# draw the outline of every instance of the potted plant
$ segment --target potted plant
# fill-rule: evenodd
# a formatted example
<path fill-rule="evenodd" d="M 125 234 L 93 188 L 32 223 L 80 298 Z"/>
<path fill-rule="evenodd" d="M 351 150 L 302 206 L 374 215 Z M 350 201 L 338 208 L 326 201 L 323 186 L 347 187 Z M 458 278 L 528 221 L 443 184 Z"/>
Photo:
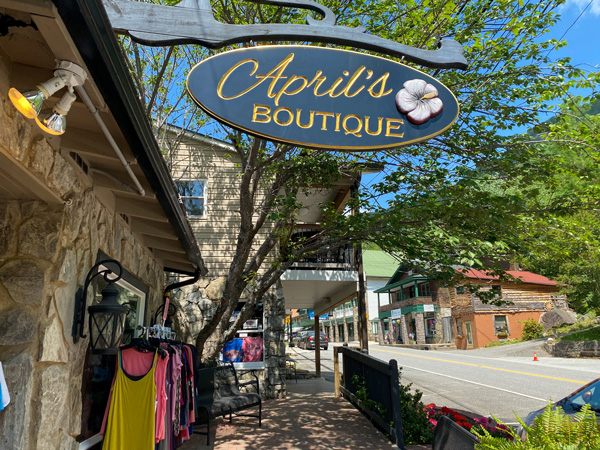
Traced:
<path fill-rule="evenodd" d="M 502 329 L 498 331 L 497 335 L 499 340 L 506 340 L 508 337 L 508 333 L 506 328 L 504 326 Z"/>

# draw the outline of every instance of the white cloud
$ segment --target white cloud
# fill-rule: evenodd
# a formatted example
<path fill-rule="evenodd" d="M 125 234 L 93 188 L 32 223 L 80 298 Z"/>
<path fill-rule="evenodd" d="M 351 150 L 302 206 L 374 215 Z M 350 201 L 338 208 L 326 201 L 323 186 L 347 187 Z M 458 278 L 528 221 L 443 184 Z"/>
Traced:
<path fill-rule="evenodd" d="M 586 11 L 584 15 L 590 14 L 596 16 L 600 16 L 600 0 L 591 0 L 591 5 L 589 0 L 566 0 L 564 7 L 565 9 L 574 8 L 579 9 L 577 10 L 582 11 L 590 4 Z"/>

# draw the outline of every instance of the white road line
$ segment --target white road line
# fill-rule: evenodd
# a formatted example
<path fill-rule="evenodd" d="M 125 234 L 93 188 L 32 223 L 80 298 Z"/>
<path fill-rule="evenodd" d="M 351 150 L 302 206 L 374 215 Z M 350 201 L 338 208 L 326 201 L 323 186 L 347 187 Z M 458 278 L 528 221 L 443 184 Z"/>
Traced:
<path fill-rule="evenodd" d="M 445 377 L 477 385 L 484 387 L 498 390 L 506 392 L 512 394 L 529 398 L 541 401 L 547 403 L 548 400 L 520 393 L 497 387 L 476 382 L 456 377 L 439 373 L 426 370 L 414 367 L 408 366 L 403 364 L 402 367 L 424 372 L 431 374 Z"/>

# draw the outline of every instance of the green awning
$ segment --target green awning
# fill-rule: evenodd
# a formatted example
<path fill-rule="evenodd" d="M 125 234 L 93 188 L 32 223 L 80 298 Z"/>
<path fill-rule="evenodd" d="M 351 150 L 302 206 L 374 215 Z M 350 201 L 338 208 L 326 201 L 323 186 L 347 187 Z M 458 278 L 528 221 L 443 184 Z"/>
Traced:
<path fill-rule="evenodd" d="M 429 278 L 420 275 L 416 275 L 400 281 L 383 287 L 373 291 L 375 293 L 387 293 L 396 288 L 399 287 L 419 281 L 428 280 Z"/>
<path fill-rule="evenodd" d="M 419 313 L 432 312 L 430 311 L 425 311 L 425 305 L 414 305 L 406 307 L 399 308 L 402 315 L 406 315 L 412 313 Z M 392 317 L 391 316 L 391 311 L 387 311 L 379 313 L 379 318 L 380 320 Z M 429 306 L 433 306 L 434 309 L 433 312 L 437 312 L 438 310 L 437 305 L 426 305 Z"/>

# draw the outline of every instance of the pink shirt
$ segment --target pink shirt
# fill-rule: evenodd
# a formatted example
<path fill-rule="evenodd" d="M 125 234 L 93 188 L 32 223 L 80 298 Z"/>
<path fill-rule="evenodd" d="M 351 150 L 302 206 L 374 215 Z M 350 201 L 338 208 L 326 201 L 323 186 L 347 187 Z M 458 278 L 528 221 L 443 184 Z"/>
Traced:
<path fill-rule="evenodd" d="M 259 362 L 263 360 L 263 337 L 245 337 L 243 340 L 243 344 L 242 348 L 243 354 L 242 362 Z"/>

